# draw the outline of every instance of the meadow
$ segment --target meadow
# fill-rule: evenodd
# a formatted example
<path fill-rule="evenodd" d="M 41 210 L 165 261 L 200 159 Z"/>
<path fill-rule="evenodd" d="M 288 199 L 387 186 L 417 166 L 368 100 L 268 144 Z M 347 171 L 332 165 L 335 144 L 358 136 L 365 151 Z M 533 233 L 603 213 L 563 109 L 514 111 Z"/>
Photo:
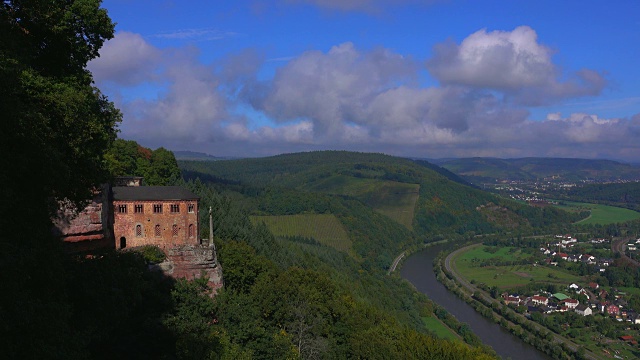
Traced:
<path fill-rule="evenodd" d="M 551 283 L 565 285 L 574 282 L 583 282 L 583 278 L 558 268 L 532 264 L 506 265 L 496 265 L 480 266 L 481 262 L 492 259 L 498 262 L 503 261 L 515 261 L 525 259 L 530 256 L 519 249 L 511 247 L 504 247 L 493 253 L 487 251 L 488 247 L 481 246 L 462 253 L 455 257 L 454 261 L 454 265 L 458 273 L 469 281 L 473 280 L 477 283 L 483 283 L 490 287 L 495 286 L 501 289 L 506 289 L 525 285 L 534 282 L 545 284 Z"/>
<path fill-rule="evenodd" d="M 346 231 L 341 223 L 334 215 L 328 214 L 301 214 L 297 215 L 269 216 L 252 216 L 251 219 L 254 224 L 263 222 L 275 236 L 299 236 L 312 238 L 325 245 L 330 246 L 340 251 L 351 253 L 352 243 Z"/>
<path fill-rule="evenodd" d="M 444 339 L 453 340 L 460 340 L 460 337 L 452 330 L 444 324 L 436 317 L 422 317 L 423 322 L 428 329 L 433 332 L 436 336 Z"/>
<path fill-rule="evenodd" d="M 578 212 L 586 210 L 590 211 L 590 216 L 578 222 L 580 224 L 598 224 L 603 225 L 640 219 L 640 212 L 618 207 L 598 204 L 563 201 L 563 205 L 556 205 L 556 207 L 566 210 Z"/>
<path fill-rule="evenodd" d="M 335 175 L 316 182 L 309 187 L 310 190 L 333 194 L 346 195 L 356 198 L 371 207 L 376 211 L 396 221 L 411 230 L 414 216 L 414 211 L 419 192 L 419 185 L 404 183 L 393 181 L 354 177 L 343 175 Z"/>

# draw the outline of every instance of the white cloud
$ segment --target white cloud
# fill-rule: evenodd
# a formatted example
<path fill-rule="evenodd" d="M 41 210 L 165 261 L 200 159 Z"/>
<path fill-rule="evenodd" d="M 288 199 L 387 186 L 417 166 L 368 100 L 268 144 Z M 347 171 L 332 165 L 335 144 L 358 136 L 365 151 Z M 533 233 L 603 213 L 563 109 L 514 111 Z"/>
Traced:
<path fill-rule="evenodd" d="M 89 70 L 92 71 L 95 81 L 99 83 L 110 82 L 120 85 L 129 86 L 143 82 L 155 80 L 154 71 L 161 61 L 162 56 L 162 52 L 145 41 L 141 35 L 122 31 L 117 33 L 113 39 L 105 43 L 100 52 L 100 57 L 90 62 L 88 65 Z"/>
<path fill-rule="evenodd" d="M 484 29 L 471 34 L 458 45 L 451 41 L 435 46 L 435 56 L 427 62 L 428 69 L 442 84 L 453 84 L 485 89 L 491 89 L 503 92 L 507 98 L 526 105 L 540 105 L 567 98 L 599 94 L 606 84 L 603 75 L 593 70 L 583 69 L 568 75 L 568 79 L 562 80 L 562 72 L 552 61 L 553 52 L 547 47 L 538 43 L 536 31 L 527 26 L 521 26 L 511 31 L 496 31 L 488 32 Z"/>

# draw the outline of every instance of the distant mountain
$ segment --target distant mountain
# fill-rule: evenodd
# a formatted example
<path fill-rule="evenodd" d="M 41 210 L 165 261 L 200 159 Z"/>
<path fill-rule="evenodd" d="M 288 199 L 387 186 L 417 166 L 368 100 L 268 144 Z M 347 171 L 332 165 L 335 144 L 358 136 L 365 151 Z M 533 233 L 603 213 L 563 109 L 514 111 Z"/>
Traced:
<path fill-rule="evenodd" d="M 532 180 L 548 178 L 554 178 L 558 180 L 573 181 L 589 180 L 602 181 L 640 179 L 640 167 L 611 160 L 600 160 L 565 158 L 529 158 L 509 159 L 487 158 L 463 158 L 459 159 L 444 159 L 434 162 L 472 183 L 491 182 L 498 180 Z"/>
<path fill-rule="evenodd" d="M 211 161 L 222 160 L 226 158 L 213 156 L 205 153 L 189 151 L 173 151 L 174 154 L 177 160 L 190 160 L 207 161 Z"/>

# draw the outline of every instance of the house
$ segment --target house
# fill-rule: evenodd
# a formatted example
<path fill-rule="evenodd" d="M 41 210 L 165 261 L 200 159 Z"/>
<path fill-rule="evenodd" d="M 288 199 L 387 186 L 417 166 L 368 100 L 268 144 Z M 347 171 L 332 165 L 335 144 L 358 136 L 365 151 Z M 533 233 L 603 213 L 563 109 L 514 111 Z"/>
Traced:
<path fill-rule="evenodd" d="M 612 304 L 606 306 L 605 310 L 608 315 L 618 315 L 620 312 L 619 306 Z"/>
<path fill-rule="evenodd" d="M 533 296 L 531 300 L 534 304 L 541 305 L 547 305 L 549 300 L 548 298 L 543 296 L 536 295 L 534 296 Z"/>
<path fill-rule="evenodd" d="M 592 315 L 592 309 L 588 306 L 584 304 L 579 304 L 579 305 L 575 307 L 575 312 L 579 314 L 579 315 L 586 316 Z"/>
<path fill-rule="evenodd" d="M 579 305 L 579 301 L 575 299 L 570 298 L 563 301 L 563 302 L 566 307 L 570 309 L 574 309 Z"/>
<path fill-rule="evenodd" d="M 574 283 L 573 283 L 569 285 L 568 288 L 574 290 L 579 290 L 580 288 L 580 286 Z"/>
<path fill-rule="evenodd" d="M 594 282 L 591 282 L 587 285 L 593 290 L 595 290 L 599 288 L 599 284 L 598 284 Z"/>

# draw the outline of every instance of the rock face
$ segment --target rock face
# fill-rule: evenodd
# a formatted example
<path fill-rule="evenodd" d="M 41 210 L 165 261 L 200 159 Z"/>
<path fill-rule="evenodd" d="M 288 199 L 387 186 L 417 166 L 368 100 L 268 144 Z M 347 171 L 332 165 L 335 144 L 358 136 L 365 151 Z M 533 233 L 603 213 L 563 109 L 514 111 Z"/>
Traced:
<path fill-rule="evenodd" d="M 113 233 L 112 229 L 113 219 L 112 213 L 109 206 L 110 188 L 106 185 L 99 190 L 94 191 L 94 195 L 91 201 L 82 211 L 78 212 L 69 204 L 62 204 L 55 219 L 53 219 L 54 225 L 54 233 L 63 239 L 66 251 L 70 253 L 93 252 L 106 249 L 113 248 Z"/>
<path fill-rule="evenodd" d="M 216 256 L 215 249 L 206 245 L 187 245 L 181 245 L 166 249 L 167 261 L 157 265 L 157 269 L 163 271 L 164 274 L 175 278 L 185 278 L 189 280 L 205 277 L 209 279 L 208 283 L 212 290 L 211 296 L 215 295 L 218 289 L 223 286 L 222 270 L 217 260 Z"/>

